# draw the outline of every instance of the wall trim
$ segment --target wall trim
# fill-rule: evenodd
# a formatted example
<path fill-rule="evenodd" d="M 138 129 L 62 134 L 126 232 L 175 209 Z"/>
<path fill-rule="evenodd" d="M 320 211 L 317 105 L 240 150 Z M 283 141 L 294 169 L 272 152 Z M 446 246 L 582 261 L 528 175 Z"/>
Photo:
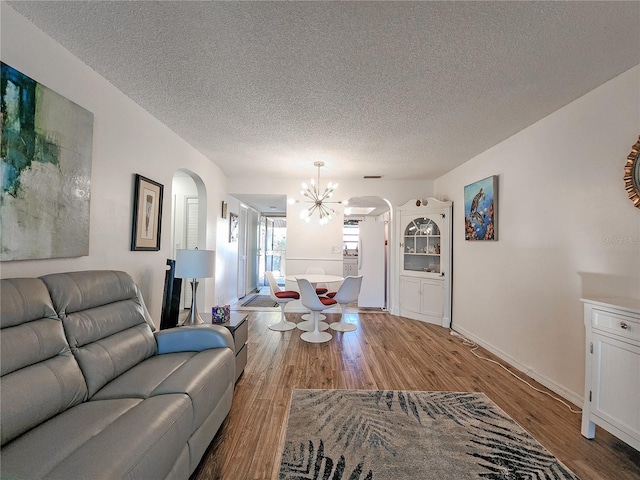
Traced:
<path fill-rule="evenodd" d="M 525 375 L 531 378 L 549 389 L 564 399 L 572 403 L 581 409 L 583 405 L 583 396 L 569 390 L 545 376 L 538 373 L 531 368 L 521 363 L 514 358 L 492 345 L 482 340 L 475 335 L 461 327 L 455 326 L 452 330 L 460 334 L 499 357 L 499 358 Z"/>
<path fill-rule="evenodd" d="M 325 261 L 338 262 L 342 263 L 343 262 L 343 258 L 331 258 L 309 257 L 288 257 L 289 256 L 285 257 L 286 262 L 287 261 Z"/>

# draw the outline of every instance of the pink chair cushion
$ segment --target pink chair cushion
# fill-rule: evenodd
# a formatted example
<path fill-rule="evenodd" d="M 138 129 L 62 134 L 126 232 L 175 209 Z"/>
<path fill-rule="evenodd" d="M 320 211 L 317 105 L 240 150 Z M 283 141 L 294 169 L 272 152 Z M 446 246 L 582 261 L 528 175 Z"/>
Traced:
<path fill-rule="evenodd" d="M 328 289 L 327 288 L 319 287 L 320 288 L 316 288 L 316 294 L 319 295 L 323 295 L 327 293 L 328 291 Z"/>
<path fill-rule="evenodd" d="M 325 297 L 319 297 L 319 299 L 322 303 L 324 305 L 332 305 L 337 303 L 334 299 Z"/>
<path fill-rule="evenodd" d="M 338 293 L 336 292 L 330 292 L 326 294 L 327 297 L 332 298 Z"/>
<path fill-rule="evenodd" d="M 279 298 L 288 298 L 299 299 L 300 297 L 299 293 L 295 291 L 281 291 L 279 292 L 275 292 L 275 296 Z"/>

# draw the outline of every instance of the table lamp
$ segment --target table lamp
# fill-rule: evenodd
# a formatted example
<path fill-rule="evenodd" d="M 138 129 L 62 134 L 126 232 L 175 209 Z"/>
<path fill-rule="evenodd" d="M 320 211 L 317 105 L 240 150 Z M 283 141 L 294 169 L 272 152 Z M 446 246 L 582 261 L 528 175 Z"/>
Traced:
<path fill-rule="evenodd" d="M 191 309 L 189 315 L 182 323 L 182 325 L 192 325 L 204 323 L 197 310 L 196 295 L 199 278 L 206 278 L 213 277 L 214 273 L 214 267 L 215 251 L 211 250 L 201 250 L 197 249 L 192 250 L 182 249 L 177 250 L 176 261 L 175 277 L 192 279 L 190 283 L 192 288 Z"/>

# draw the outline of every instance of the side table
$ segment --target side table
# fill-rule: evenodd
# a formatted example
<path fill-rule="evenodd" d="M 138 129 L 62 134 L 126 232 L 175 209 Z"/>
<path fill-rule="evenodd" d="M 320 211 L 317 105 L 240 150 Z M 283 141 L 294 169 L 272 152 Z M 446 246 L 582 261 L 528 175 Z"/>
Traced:
<path fill-rule="evenodd" d="M 235 354 L 236 358 L 235 365 L 235 380 L 237 381 L 241 374 L 242 374 L 247 363 L 248 354 L 247 350 L 248 332 L 248 313 L 236 312 L 231 312 L 229 321 L 224 323 L 216 323 L 215 325 L 225 326 L 233 336 L 235 345 Z"/>

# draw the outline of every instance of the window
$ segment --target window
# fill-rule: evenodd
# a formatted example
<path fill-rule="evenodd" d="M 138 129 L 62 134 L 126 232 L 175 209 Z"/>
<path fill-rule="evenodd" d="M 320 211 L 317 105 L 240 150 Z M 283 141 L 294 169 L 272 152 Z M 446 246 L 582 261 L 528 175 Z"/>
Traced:
<path fill-rule="evenodd" d="M 345 255 L 354 255 L 357 251 L 359 239 L 359 221 L 355 220 L 345 220 L 343 228 L 343 247 Z"/>

